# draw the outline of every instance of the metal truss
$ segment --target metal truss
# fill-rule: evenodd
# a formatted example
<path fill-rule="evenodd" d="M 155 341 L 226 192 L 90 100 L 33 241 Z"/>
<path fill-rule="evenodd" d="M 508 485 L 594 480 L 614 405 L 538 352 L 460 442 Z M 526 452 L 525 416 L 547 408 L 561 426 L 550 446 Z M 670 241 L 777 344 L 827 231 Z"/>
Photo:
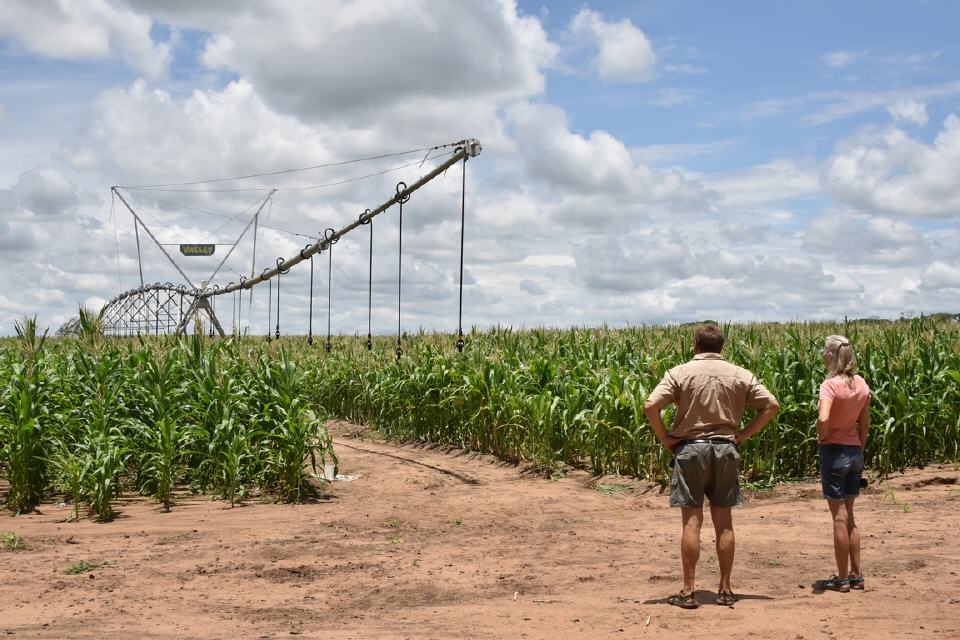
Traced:
<path fill-rule="evenodd" d="M 182 285 L 176 286 L 168 282 L 148 285 L 129 290 L 118 295 L 104 306 L 100 315 L 104 334 L 118 336 L 157 335 L 172 333 L 183 320 L 188 308 L 193 307 L 200 292 Z"/>

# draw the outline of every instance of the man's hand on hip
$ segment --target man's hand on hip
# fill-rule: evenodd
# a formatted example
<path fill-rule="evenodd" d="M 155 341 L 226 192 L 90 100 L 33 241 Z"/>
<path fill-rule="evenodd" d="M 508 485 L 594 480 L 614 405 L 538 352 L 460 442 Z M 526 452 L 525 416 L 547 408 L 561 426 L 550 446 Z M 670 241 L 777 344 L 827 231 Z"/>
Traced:
<path fill-rule="evenodd" d="M 663 446 L 671 453 L 675 451 L 677 447 L 682 441 L 682 439 L 675 437 L 671 435 L 667 434 L 665 438 L 662 441 Z"/>

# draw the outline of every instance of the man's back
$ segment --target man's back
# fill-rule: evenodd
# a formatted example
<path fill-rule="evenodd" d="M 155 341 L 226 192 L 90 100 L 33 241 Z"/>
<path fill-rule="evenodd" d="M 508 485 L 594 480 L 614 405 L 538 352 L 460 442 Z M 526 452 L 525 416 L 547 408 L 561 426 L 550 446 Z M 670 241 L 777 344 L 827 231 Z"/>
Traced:
<path fill-rule="evenodd" d="M 660 408 L 672 403 L 678 407 L 671 431 L 672 436 L 683 439 L 724 438 L 734 441 L 746 406 L 758 411 L 775 399 L 750 371 L 726 361 L 717 353 L 699 353 L 690 361 L 672 368 L 649 397 Z"/>

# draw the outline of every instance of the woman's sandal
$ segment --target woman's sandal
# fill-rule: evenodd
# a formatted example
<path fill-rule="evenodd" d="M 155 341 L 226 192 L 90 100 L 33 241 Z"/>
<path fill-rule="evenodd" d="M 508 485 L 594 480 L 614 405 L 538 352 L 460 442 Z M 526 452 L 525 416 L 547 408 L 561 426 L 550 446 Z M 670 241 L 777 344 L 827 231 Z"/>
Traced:
<path fill-rule="evenodd" d="M 850 588 L 856 590 L 864 590 L 864 579 L 863 575 L 856 576 L 851 574 L 848 579 L 849 581 Z"/>
<path fill-rule="evenodd" d="M 671 605 L 686 609 L 694 609 L 699 607 L 699 603 L 696 601 L 692 592 L 687 594 L 682 591 L 677 594 L 670 596 L 666 602 Z"/>
<path fill-rule="evenodd" d="M 737 596 L 731 591 L 724 591 L 722 589 L 718 591 L 716 604 L 724 606 L 732 607 L 738 600 Z"/>
<path fill-rule="evenodd" d="M 814 587 L 819 590 L 831 590 L 841 592 L 849 592 L 851 587 L 849 578 L 847 579 L 840 579 L 835 575 L 828 579 L 816 581 Z"/>

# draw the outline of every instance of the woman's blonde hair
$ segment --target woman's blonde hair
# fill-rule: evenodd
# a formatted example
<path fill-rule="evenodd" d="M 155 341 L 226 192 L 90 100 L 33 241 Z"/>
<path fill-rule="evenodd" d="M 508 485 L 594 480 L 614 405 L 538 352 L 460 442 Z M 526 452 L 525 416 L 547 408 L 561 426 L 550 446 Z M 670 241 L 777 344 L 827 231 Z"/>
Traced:
<path fill-rule="evenodd" d="M 846 337 L 838 335 L 830 335 L 825 340 L 824 352 L 828 357 L 827 366 L 829 377 L 844 375 L 849 378 L 848 382 L 852 384 L 854 375 L 856 374 L 856 359 L 851 342 Z"/>

